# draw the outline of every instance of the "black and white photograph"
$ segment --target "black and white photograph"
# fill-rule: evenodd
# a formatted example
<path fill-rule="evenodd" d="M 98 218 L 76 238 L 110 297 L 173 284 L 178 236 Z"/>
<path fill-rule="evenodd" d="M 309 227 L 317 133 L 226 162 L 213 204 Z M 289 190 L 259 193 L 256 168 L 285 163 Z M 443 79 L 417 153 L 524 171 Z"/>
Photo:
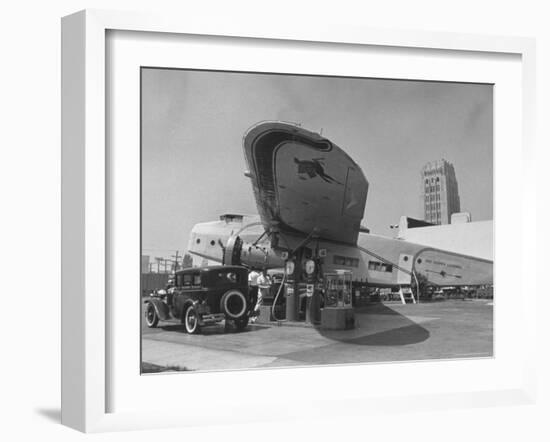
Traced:
<path fill-rule="evenodd" d="M 493 294 L 493 84 L 248 72 L 216 71 L 141 67 L 141 85 L 141 373 L 194 372 L 477 358 L 494 357 Z"/>

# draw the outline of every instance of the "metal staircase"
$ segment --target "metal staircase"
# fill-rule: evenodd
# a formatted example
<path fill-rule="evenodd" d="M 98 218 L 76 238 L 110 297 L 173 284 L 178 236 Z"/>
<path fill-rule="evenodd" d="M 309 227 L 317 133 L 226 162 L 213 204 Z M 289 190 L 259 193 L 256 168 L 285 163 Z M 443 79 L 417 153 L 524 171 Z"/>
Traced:
<path fill-rule="evenodd" d="M 399 294 L 402 304 L 406 304 L 408 302 L 415 304 L 417 303 L 410 285 L 400 285 L 399 288 Z"/>

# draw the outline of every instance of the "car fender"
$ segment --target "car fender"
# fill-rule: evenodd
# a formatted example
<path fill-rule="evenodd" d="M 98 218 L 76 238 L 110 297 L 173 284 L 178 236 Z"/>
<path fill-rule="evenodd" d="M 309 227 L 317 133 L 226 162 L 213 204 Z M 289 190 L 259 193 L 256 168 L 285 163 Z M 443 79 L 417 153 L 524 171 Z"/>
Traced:
<path fill-rule="evenodd" d="M 181 297 L 176 302 L 177 307 L 176 308 L 174 312 L 174 316 L 182 320 L 183 321 L 184 316 L 185 312 L 190 305 L 194 305 L 196 306 L 198 302 L 192 298 L 186 295 L 178 295 Z"/>
<path fill-rule="evenodd" d="M 189 306 L 194 306 L 197 310 L 199 304 L 198 300 L 188 299 L 184 302 L 183 307 L 182 315 Z"/>
<path fill-rule="evenodd" d="M 151 304 L 153 305 L 158 316 L 160 320 L 165 320 L 170 319 L 170 314 L 168 305 L 166 303 L 159 299 L 151 298 L 145 302 L 146 306 L 147 304 Z"/>

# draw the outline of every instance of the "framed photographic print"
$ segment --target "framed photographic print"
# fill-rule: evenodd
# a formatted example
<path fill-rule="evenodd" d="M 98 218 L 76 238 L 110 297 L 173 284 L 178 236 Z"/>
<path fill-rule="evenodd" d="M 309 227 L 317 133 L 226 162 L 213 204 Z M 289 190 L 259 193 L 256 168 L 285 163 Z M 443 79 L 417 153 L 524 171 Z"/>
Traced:
<path fill-rule="evenodd" d="M 536 243 L 525 222 L 534 211 L 533 196 L 508 178 L 530 162 L 534 87 L 533 42 L 529 39 L 331 27 L 255 26 L 248 21 L 219 24 L 196 18 L 182 22 L 167 17 L 86 10 L 63 19 L 63 132 L 62 423 L 83 431 L 246 422 L 330 414 L 357 415 L 385 410 L 477 406 L 531 401 L 534 387 L 533 340 L 534 281 L 529 278 L 529 254 Z M 509 200 L 522 207 L 520 223 L 509 215 Z M 173 391 L 158 401 L 159 391 Z"/>

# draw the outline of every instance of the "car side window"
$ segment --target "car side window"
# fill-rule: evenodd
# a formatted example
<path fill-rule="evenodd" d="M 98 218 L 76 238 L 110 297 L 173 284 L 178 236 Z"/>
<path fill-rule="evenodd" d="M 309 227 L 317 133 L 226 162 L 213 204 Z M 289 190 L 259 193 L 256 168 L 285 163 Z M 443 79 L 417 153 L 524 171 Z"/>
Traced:
<path fill-rule="evenodd" d="M 190 286 L 192 283 L 192 275 L 190 274 L 184 274 L 183 277 L 183 285 L 186 286 Z"/>
<path fill-rule="evenodd" d="M 196 274 L 194 275 L 193 276 L 193 285 L 200 285 L 201 283 L 201 276 L 200 274 Z"/>

